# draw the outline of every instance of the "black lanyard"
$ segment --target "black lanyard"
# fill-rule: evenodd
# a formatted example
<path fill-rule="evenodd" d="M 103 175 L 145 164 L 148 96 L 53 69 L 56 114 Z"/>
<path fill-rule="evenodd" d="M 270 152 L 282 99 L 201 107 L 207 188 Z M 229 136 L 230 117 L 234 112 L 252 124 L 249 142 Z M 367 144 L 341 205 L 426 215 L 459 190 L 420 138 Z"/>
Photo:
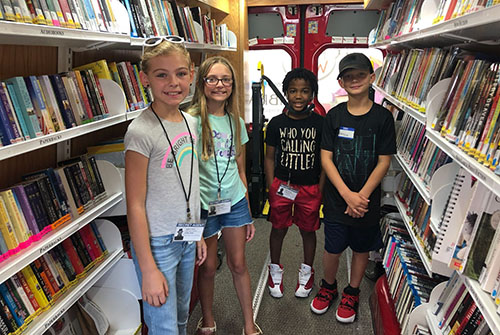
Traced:
<path fill-rule="evenodd" d="M 182 177 L 177 161 L 174 149 L 172 145 L 171 141 L 165 128 L 160 118 L 154 110 L 152 104 L 150 107 L 152 111 L 158 120 L 163 130 L 169 144 L 174 160 L 175 165 L 177 170 L 184 195 L 186 202 L 186 209 L 187 221 L 190 221 L 191 217 L 189 201 L 191 193 L 192 185 L 193 173 L 194 151 L 193 137 L 191 132 L 187 121 L 185 117 L 181 111 L 181 115 L 183 118 L 190 136 L 191 144 L 191 156 L 192 154 L 191 161 L 190 173 L 189 188 L 187 193 L 182 178 Z"/>
<path fill-rule="evenodd" d="M 218 185 L 218 190 L 217 195 L 218 199 L 220 199 L 221 189 L 221 183 L 225 176 L 228 170 L 229 164 L 230 166 L 230 161 L 232 153 L 233 143 L 233 131 L 231 122 L 231 118 L 230 114 L 226 112 L 227 117 L 228 116 L 230 131 L 231 132 L 229 153 L 228 157 L 228 161 L 224 172 L 221 178 L 220 178 L 217 160 L 217 153 L 215 150 L 215 143 L 214 146 L 214 158 L 216 169 Z"/>

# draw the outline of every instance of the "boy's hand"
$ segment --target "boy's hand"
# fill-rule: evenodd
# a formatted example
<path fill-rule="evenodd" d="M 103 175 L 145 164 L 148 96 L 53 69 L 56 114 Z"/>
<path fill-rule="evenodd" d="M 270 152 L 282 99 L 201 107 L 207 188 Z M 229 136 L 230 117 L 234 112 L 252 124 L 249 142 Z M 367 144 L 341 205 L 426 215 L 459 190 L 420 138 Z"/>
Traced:
<path fill-rule="evenodd" d="M 362 218 L 364 216 L 365 212 L 365 211 L 360 212 L 355 210 L 348 206 L 345 211 L 344 214 L 346 214 L 354 218 Z"/>
<path fill-rule="evenodd" d="M 152 306 L 159 307 L 165 303 L 169 293 L 168 286 L 167 282 L 162 272 L 157 268 L 153 269 L 155 270 L 143 272 L 142 289 L 142 296 L 145 301 Z"/>
<path fill-rule="evenodd" d="M 343 197 L 349 207 L 358 215 L 364 214 L 368 211 L 368 207 L 369 199 L 363 195 L 357 192 L 348 191 Z"/>
<path fill-rule="evenodd" d="M 201 265 L 203 264 L 206 259 L 207 255 L 207 248 L 205 240 L 202 238 L 201 240 L 196 242 L 196 248 L 197 246 L 196 255 L 196 265 L 200 266 Z"/>

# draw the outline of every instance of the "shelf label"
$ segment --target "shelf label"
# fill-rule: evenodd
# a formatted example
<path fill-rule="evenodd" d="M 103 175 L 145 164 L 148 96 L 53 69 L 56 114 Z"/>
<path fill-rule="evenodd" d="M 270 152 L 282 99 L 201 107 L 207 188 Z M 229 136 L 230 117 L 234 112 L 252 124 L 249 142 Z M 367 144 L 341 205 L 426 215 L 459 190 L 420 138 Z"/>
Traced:
<path fill-rule="evenodd" d="M 64 31 L 55 30 L 47 29 L 40 29 L 40 33 L 43 35 L 52 35 L 63 36 L 65 35 Z"/>
<path fill-rule="evenodd" d="M 479 169 L 479 167 L 472 163 L 467 160 L 460 155 L 460 153 L 454 152 L 453 154 L 453 158 L 461 165 L 467 169 L 474 175 L 479 179 L 485 182 L 487 181 L 486 175 Z"/>
<path fill-rule="evenodd" d="M 251 38 L 253 39 L 249 39 L 248 42 L 249 46 L 257 45 L 258 43 L 258 39 L 256 38 Z"/>
<path fill-rule="evenodd" d="M 45 323 L 44 328 L 46 330 L 51 327 L 51 325 L 55 323 L 66 311 L 67 308 L 62 308 L 55 314 Z"/>
<path fill-rule="evenodd" d="M 294 44 L 294 37 L 284 37 L 284 43 L 287 44 Z"/>
<path fill-rule="evenodd" d="M 462 27 L 468 25 L 468 19 L 458 19 L 460 20 L 456 20 L 453 24 L 455 28 L 458 27 Z"/>
<path fill-rule="evenodd" d="M 50 249 L 54 246 L 58 244 L 62 241 L 62 237 L 59 237 L 41 247 L 40 250 L 40 254 L 42 254 L 46 252 L 46 251 Z"/>
<path fill-rule="evenodd" d="M 42 138 L 39 140 L 39 144 L 41 145 L 44 145 L 49 143 L 56 142 L 62 139 L 64 137 L 60 134 L 56 134 L 54 135 L 46 138 Z"/>
<path fill-rule="evenodd" d="M 356 37 L 356 44 L 367 44 L 368 42 L 368 37 Z"/>

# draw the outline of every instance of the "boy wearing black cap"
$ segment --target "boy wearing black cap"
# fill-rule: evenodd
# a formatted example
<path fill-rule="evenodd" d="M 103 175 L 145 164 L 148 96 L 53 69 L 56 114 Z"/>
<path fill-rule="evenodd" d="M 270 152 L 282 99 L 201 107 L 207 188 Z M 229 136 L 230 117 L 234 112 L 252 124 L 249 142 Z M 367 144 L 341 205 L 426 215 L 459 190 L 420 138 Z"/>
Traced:
<path fill-rule="evenodd" d="M 353 252 L 349 285 L 343 291 L 341 301 L 337 309 L 336 317 L 339 322 L 350 323 L 355 320 L 359 302 L 359 288 L 368 260 L 369 251 L 377 250 L 383 246 L 379 226 L 381 188 L 380 183 L 389 168 L 391 157 L 396 151 L 394 120 L 391 113 L 386 109 L 369 99 L 369 89 L 375 78 L 372 64 L 366 56 L 360 53 L 351 53 L 340 61 L 338 78 L 340 86 L 348 93 L 348 102 L 340 104 L 331 109 L 326 116 L 321 145 L 321 163 L 327 177 L 323 198 L 324 206 L 325 249 L 323 257 L 324 277 L 319 291 L 311 304 L 311 310 L 317 314 L 325 313 L 338 295 L 336 277 L 340 255 L 349 246 Z"/>

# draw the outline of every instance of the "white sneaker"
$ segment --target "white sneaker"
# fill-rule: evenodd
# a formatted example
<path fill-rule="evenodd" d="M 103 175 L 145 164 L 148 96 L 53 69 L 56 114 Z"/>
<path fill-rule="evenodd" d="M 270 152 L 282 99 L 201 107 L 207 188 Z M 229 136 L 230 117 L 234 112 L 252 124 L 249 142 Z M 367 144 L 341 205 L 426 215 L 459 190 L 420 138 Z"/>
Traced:
<path fill-rule="evenodd" d="M 314 285 L 314 269 L 310 266 L 303 263 L 302 262 L 299 272 L 298 280 L 296 289 L 295 296 L 299 298 L 304 298 L 308 297 L 311 292 Z"/>
<path fill-rule="evenodd" d="M 283 273 L 283 266 L 280 264 L 270 264 L 269 266 L 268 285 L 270 295 L 275 298 L 281 298 L 283 295 L 283 285 L 282 281 Z"/>

